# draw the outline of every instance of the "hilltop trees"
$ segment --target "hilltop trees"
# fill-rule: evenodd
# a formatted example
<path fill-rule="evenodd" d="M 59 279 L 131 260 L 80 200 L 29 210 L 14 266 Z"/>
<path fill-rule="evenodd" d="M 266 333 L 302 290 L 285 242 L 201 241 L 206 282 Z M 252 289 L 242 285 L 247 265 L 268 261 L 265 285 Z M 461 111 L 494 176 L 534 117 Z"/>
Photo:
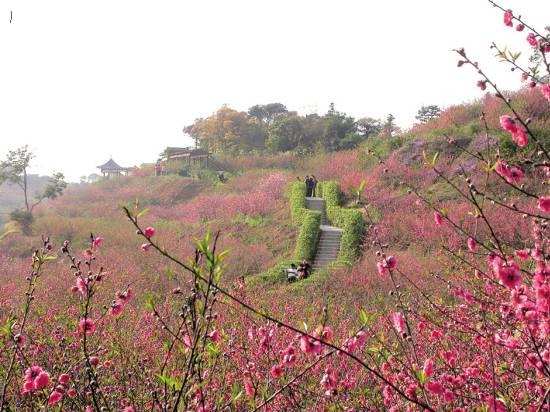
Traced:
<path fill-rule="evenodd" d="M 362 141 L 370 136 L 378 134 L 382 129 L 380 120 L 367 117 L 357 120 L 345 113 L 337 111 L 332 102 L 326 115 L 310 114 L 300 116 L 297 112 L 289 111 L 282 103 L 272 103 L 263 105 L 255 105 L 249 108 L 247 112 L 240 112 L 225 106 L 209 117 L 202 119 L 197 119 L 193 124 L 186 127 L 183 131 L 194 138 L 198 145 L 213 152 L 242 153 L 265 151 L 272 152 L 280 152 L 293 151 L 301 153 L 309 152 L 320 149 L 327 151 L 333 151 L 353 148 Z"/>
<path fill-rule="evenodd" d="M 441 115 L 441 110 L 439 106 L 435 105 L 426 105 L 428 106 L 423 106 L 419 109 L 415 118 L 421 123 L 426 123 L 433 119 L 437 118 Z"/>
<path fill-rule="evenodd" d="M 19 210 L 15 210 L 10 214 L 11 218 L 20 224 L 25 231 L 28 230 L 33 219 L 32 213 L 34 208 L 45 199 L 53 199 L 61 195 L 67 184 L 62 173 L 54 173 L 51 177 L 49 182 L 46 186 L 43 191 L 35 195 L 34 202 L 29 200 L 29 191 L 27 170 L 34 155 L 26 145 L 15 150 L 9 151 L 5 160 L 0 162 L 0 185 L 7 182 L 16 185 L 22 189 L 25 209 Z"/>

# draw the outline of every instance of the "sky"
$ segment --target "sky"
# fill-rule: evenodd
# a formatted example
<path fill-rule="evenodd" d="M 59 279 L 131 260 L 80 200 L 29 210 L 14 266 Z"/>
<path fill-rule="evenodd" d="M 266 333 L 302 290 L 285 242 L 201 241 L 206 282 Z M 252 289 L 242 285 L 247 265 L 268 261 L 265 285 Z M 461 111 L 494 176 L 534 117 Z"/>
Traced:
<path fill-rule="evenodd" d="M 496 61 L 489 46 L 492 41 L 526 52 L 526 32 L 519 34 L 503 25 L 501 13 L 484 0 L 332 0 L 147 0 L 1 0 L 0 5 L 0 156 L 25 143 L 36 153 L 31 172 L 46 174 L 61 170 L 72 182 L 97 171 L 96 167 L 112 157 L 125 167 L 154 161 L 166 146 L 190 146 L 191 142 L 181 131 L 196 118 L 208 116 L 223 104 L 242 111 L 255 104 L 278 102 L 302 113 L 325 112 L 332 101 L 337 109 L 358 117 L 383 117 L 392 112 L 401 126 L 409 128 L 420 105 L 436 104 L 442 107 L 476 99 L 482 94 L 475 86 L 476 74 L 468 69 L 458 69 L 452 48 L 465 47 L 505 90 L 520 87 L 518 76 Z M 525 16 L 532 25 L 540 28 L 550 23 L 550 0 L 507 0 L 502 4 Z"/>

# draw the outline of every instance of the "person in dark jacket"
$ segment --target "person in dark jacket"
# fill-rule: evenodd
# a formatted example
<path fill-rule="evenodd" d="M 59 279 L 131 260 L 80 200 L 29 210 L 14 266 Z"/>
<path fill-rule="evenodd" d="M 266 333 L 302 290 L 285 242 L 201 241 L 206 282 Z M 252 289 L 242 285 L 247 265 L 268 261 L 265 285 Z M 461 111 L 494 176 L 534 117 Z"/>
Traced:
<path fill-rule="evenodd" d="M 311 197 L 313 192 L 313 182 L 312 178 L 308 175 L 305 179 L 306 189 L 306 197 Z"/>
<path fill-rule="evenodd" d="M 303 260 L 300 264 L 297 271 L 300 279 L 304 279 L 308 277 L 309 277 L 311 270 L 311 265 L 306 261 L 308 260 Z"/>
<path fill-rule="evenodd" d="M 312 197 L 316 197 L 316 187 L 318 182 L 317 178 L 313 175 L 311 177 L 311 187 L 312 185 L 311 195 Z"/>

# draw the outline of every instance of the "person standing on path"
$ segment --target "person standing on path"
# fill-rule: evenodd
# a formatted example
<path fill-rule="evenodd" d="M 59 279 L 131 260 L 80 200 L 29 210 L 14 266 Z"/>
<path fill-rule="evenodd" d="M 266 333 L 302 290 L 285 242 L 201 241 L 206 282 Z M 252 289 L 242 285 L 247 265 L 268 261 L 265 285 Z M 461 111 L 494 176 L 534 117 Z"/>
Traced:
<path fill-rule="evenodd" d="M 306 189 L 306 197 L 310 197 L 312 196 L 313 188 L 313 182 L 312 178 L 308 175 L 305 179 Z"/>
<path fill-rule="evenodd" d="M 311 184 L 312 188 L 311 191 L 311 195 L 312 197 L 316 197 L 316 188 L 318 181 L 314 175 L 312 175 L 311 178 Z"/>

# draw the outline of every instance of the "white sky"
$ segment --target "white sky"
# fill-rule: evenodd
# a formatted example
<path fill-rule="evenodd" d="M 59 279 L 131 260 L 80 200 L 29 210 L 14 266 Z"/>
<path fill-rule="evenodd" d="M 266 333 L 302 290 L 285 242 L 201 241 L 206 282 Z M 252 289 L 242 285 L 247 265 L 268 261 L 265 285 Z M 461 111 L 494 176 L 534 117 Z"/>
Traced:
<path fill-rule="evenodd" d="M 37 154 L 32 171 L 46 174 L 59 169 L 72 180 L 91 173 L 111 156 L 124 167 L 154 161 L 166 145 L 189 145 L 180 130 L 196 118 L 209 115 L 224 103 L 243 111 L 257 103 L 281 102 L 299 112 L 325 112 L 332 100 L 338 109 L 357 116 L 381 117 L 392 111 L 404 128 L 410 125 L 418 108 L 424 104 L 448 105 L 470 100 L 482 95 L 475 87 L 475 73 L 456 68 L 456 58 L 450 50 L 462 46 L 492 73 L 503 88 L 517 88 L 519 76 L 496 64 L 488 47 L 492 40 L 518 48 L 525 46 L 526 32 L 518 34 L 502 25 L 502 15 L 483 0 L 332 0 L 150 0 L 0 0 L 0 153 L 27 143 Z M 529 21 L 540 28 L 550 23 L 550 0 L 506 0 L 505 6 L 529 16 Z M 8 21 L 13 9 L 13 23 Z"/>

